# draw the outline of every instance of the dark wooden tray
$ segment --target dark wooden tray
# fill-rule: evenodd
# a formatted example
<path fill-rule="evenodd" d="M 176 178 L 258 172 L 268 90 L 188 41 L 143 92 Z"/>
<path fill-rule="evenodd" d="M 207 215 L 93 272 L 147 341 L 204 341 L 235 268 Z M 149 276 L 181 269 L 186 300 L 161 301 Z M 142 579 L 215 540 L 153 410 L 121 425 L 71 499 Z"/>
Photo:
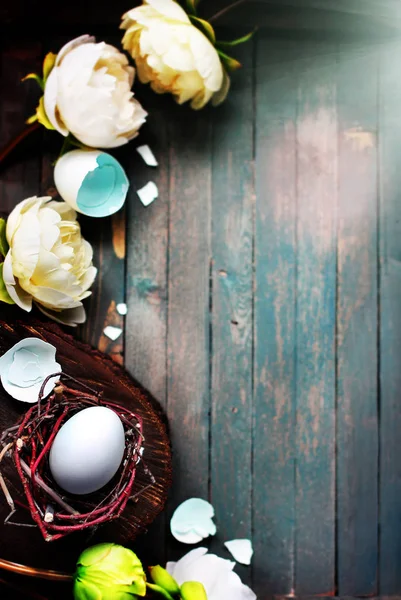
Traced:
<path fill-rule="evenodd" d="M 21 312 L 14 308 L 2 308 L 0 316 L 0 356 L 18 341 L 26 337 L 39 337 L 57 347 L 57 359 L 65 372 L 86 383 L 94 389 L 103 392 L 103 396 L 130 408 L 142 417 L 144 424 L 145 446 L 145 463 L 156 479 L 156 484 L 144 491 L 135 503 L 130 502 L 121 518 L 100 528 L 94 532 L 71 535 L 59 542 L 45 543 L 37 529 L 2 524 L 9 511 L 6 502 L 0 495 L 0 558 L 42 568 L 72 570 L 80 552 L 89 545 L 103 541 L 111 541 L 129 545 L 137 535 L 145 530 L 163 508 L 171 481 L 171 456 L 169 440 L 160 410 L 150 395 L 128 376 L 123 369 L 102 353 L 76 340 L 53 323 L 44 323 L 28 316 L 21 320 Z M 0 430 L 14 424 L 29 405 L 14 401 L 0 386 Z M 23 499 L 23 493 L 11 460 L 6 459 L 2 465 L 2 472 L 6 479 L 13 497 Z M 134 489 L 134 494 L 150 482 L 140 467 Z"/>

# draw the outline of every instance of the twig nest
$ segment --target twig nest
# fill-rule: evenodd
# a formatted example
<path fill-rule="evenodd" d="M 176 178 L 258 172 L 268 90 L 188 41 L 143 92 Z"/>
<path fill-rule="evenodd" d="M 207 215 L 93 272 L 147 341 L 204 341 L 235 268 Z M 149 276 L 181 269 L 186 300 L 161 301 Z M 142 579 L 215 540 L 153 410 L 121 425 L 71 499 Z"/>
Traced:
<path fill-rule="evenodd" d="M 110 154 L 97 150 L 73 150 L 65 154 L 57 161 L 54 172 L 55 185 L 61 197 L 73 208 L 79 212 L 91 217 L 105 217 L 113 214 L 122 208 L 126 198 L 129 186 L 129 181 L 121 164 Z"/>
<path fill-rule="evenodd" d="M 15 399 L 29 403 L 34 403 L 38 401 L 38 396 L 45 379 L 50 375 L 61 372 L 61 367 L 56 361 L 56 348 L 50 344 L 38 338 L 25 338 L 16 344 L 2 356 L 0 358 L 0 372 L 1 382 L 5 390 Z M 48 396 L 53 390 L 59 378 L 53 378 L 48 380 L 44 388 L 43 393 L 44 397 Z"/>

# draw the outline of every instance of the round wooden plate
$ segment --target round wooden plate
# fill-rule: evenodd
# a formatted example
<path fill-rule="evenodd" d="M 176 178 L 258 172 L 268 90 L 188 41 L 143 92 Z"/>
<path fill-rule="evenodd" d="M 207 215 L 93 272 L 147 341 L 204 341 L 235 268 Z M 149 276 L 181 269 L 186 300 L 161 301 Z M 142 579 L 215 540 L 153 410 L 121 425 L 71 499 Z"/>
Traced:
<path fill-rule="evenodd" d="M 66 571 L 72 571 L 79 553 L 87 546 L 106 541 L 129 545 L 138 534 L 143 532 L 163 508 L 171 482 L 171 449 L 162 413 L 155 400 L 119 366 L 108 357 L 87 345 L 77 341 L 55 324 L 42 322 L 28 316 L 22 320 L 20 311 L 14 307 L 6 307 L 1 306 L 0 330 L 0 356 L 21 339 L 28 337 L 38 337 L 54 345 L 57 349 L 57 359 L 65 372 L 103 393 L 103 397 L 128 407 L 142 417 L 144 425 L 145 445 L 144 461 L 156 480 L 155 484 L 139 495 L 136 502 L 129 502 L 121 518 L 105 525 L 95 531 L 72 534 L 59 541 L 46 543 L 37 529 L 4 524 L 4 520 L 10 511 L 0 489 L 0 558 L 36 567 Z M 0 431 L 15 424 L 29 406 L 10 398 L 0 384 Z M 22 489 L 11 460 L 6 457 L 0 468 L 14 499 L 24 500 Z M 139 467 L 133 494 L 149 485 L 149 479 Z M 29 522 L 25 512 L 22 508 L 14 515 L 14 519 Z"/>

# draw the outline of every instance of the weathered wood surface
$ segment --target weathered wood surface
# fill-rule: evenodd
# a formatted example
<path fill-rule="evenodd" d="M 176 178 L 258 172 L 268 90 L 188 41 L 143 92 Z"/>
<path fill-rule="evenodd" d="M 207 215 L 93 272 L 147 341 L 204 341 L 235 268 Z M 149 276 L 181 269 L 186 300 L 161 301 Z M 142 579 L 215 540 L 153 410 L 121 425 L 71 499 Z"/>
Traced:
<path fill-rule="evenodd" d="M 168 413 L 174 450 L 174 487 L 167 510 L 135 547 L 153 562 L 177 558 L 189 549 L 173 541 L 167 525 L 175 506 L 190 495 L 210 498 L 215 505 L 218 535 L 208 544 L 215 552 L 228 557 L 222 542 L 237 537 L 252 537 L 255 550 L 252 567 L 238 570 L 262 600 L 291 596 L 395 596 L 401 593 L 401 503 L 400 430 L 401 288 L 399 271 L 401 206 L 400 195 L 401 91 L 398 64 L 401 42 L 350 44 L 273 37 L 260 31 L 254 44 L 243 49 L 244 71 L 233 78 L 233 89 L 226 105 L 214 112 L 209 108 L 198 114 L 137 87 L 151 116 L 137 143 L 150 143 L 161 165 L 155 171 L 144 165 L 135 152 L 136 141 L 117 153 L 132 179 L 132 187 L 125 212 L 100 222 L 83 219 L 83 231 L 95 248 L 95 260 L 101 272 L 88 305 L 89 321 L 77 334 L 124 364 L 133 376 L 152 393 Z M 0 172 L 0 209 L 7 210 L 29 194 L 52 192 L 51 162 L 57 155 L 57 136 L 36 134 Z M 18 85 L 20 77 L 35 66 L 50 42 L 20 45 L 5 41 L 1 61 L 1 140 L 17 132 L 34 105 L 31 88 Z M 159 186 L 160 198 L 148 208 L 143 208 L 134 191 L 152 178 Z M 124 335 L 114 345 L 102 336 L 105 324 L 122 324 Z M 119 317 L 114 306 L 125 299 L 129 308 L 126 319 Z"/>

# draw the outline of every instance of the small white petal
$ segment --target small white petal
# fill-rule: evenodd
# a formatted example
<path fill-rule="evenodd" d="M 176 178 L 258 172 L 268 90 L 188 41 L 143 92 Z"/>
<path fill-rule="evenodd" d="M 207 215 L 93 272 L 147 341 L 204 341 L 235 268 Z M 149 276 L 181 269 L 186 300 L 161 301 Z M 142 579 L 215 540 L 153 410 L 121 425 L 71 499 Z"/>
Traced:
<path fill-rule="evenodd" d="M 155 157 L 152 151 L 148 145 L 143 145 L 136 148 L 137 151 L 141 156 L 146 164 L 149 166 L 157 167 L 158 166 L 158 162 Z"/>
<path fill-rule="evenodd" d="M 148 182 L 145 186 L 137 191 L 139 197 L 144 206 L 150 205 L 154 200 L 158 198 L 158 188 L 154 182 Z"/>
<path fill-rule="evenodd" d="M 116 307 L 118 313 L 123 316 L 127 314 L 127 305 L 124 303 L 118 303 Z"/>
<path fill-rule="evenodd" d="M 225 542 L 224 544 L 237 562 L 246 565 L 250 565 L 253 554 L 252 542 L 248 539 L 236 539 L 229 541 Z"/>
<path fill-rule="evenodd" d="M 107 326 L 103 331 L 104 335 L 113 341 L 116 341 L 118 338 L 122 333 L 122 329 L 118 327 L 111 326 Z"/>

